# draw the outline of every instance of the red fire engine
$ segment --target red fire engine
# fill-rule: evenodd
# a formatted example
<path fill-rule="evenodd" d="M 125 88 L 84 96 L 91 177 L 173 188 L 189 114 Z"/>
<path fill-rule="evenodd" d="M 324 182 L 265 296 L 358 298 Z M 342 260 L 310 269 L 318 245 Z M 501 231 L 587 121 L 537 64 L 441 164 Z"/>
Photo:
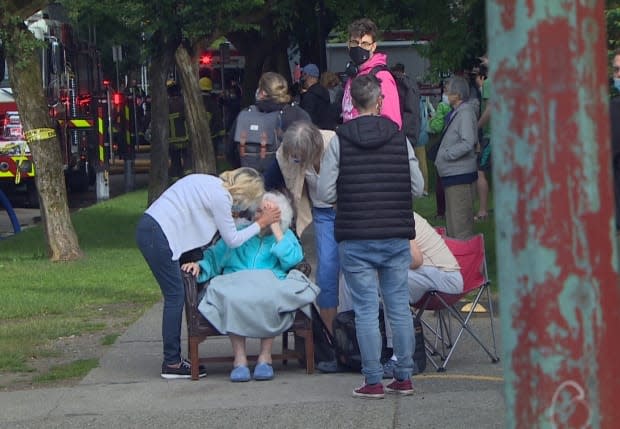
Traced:
<path fill-rule="evenodd" d="M 62 20 L 64 13 L 51 5 L 49 8 L 37 13 L 27 20 L 28 27 L 37 38 L 46 42 L 41 54 L 43 85 L 47 98 L 51 116 L 56 121 L 56 132 L 60 141 L 67 184 L 71 191 L 84 191 L 95 182 L 95 169 L 105 161 L 109 155 L 106 150 L 102 150 L 103 109 L 97 107 L 106 100 L 100 68 L 99 53 L 91 44 L 77 40 L 74 36 L 72 27 Z M 36 205 L 38 201 L 34 180 L 35 170 L 30 152 L 21 132 L 18 113 L 9 114 L 5 112 L 4 117 L 0 117 L 0 125 L 4 125 L 3 138 L 0 144 L 0 186 L 11 191 L 26 190 L 30 205 Z M 0 105 L 0 115 L 3 110 Z"/>

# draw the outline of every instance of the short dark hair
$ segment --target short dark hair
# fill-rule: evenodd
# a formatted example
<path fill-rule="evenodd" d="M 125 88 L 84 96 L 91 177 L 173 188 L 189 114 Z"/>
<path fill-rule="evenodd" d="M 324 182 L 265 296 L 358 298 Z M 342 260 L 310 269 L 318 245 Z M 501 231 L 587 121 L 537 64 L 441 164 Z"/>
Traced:
<path fill-rule="evenodd" d="M 375 76 L 371 74 L 357 76 L 351 83 L 351 94 L 353 105 L 359 110 L 366 110 L 372 107 L 374 103 L 376 103 L 378 98 L 381 94 L 381 87 L 380 80 Z"/>
<path fill-rule="evenodd" d="M 375 23 L 371 20 L 367 18 L 361 18 L 351 23 L 348 28 L 349 38 L 353 37 L 357 38 L 361 38 L 365 35 L 370 35 L 374 41 L 376 41 L 377 33 L 377 27 Z"/>

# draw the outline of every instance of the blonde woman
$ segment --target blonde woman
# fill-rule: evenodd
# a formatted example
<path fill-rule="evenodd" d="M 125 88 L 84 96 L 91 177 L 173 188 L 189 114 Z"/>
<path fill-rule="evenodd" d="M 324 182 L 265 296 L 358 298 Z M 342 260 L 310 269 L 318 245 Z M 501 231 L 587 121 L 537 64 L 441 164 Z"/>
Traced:
<path fill-rule="evenodd" d="M 191 370 L 190 363 L 181 357 L 180 344 L 181 324 L 184 301 L 184 293 L 179 259 L 184 252 L 207 245 L 218 231 L 226 244 L 232 248 L 236 248 L 257 234 L 264 228 L 280 220 L 280 211 L 274 204 L 266 207 L 252 225 L 242 230 L 237 230 L 232 213 L 254 208 L 260 202 L 264 192 L 263 180 L 257 171 L 248 167 L 225 172 L 219 177 L 203 174 L 191 174 L 177 181 L 169 188 L 147 209 L 137 225 L 136 242 L 160 287 L 164 298 L 162 329 L 164 359 L 162 364 L 161 377 L 167 379 L 190 378 Z M 202 367 L 199 375 L 207 375 Z"/>

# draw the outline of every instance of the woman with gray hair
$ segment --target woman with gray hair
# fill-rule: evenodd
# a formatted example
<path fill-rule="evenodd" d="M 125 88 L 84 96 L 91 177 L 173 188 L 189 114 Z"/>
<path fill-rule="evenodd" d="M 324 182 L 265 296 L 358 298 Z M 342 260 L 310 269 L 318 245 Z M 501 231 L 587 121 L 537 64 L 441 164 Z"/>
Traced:
<path fill-rule="evenodd" d="M 447 235 L 454 238 L 465 239 L 473 236 L 473 214 L 474 188 L 477 177 L 477 160 L 475 149 L 478 140 L 477 115 L 475 109 L 468 100 L 469 96 L 469 84 L 463 77 L 455 76 L 448 81 L 446 89 L 448 100 L 453 109 L 451 116 L 444 129 L 443 136 L 439 146 L 435 163 L 440 179 L 445 191 Z"/>
<path fill-rule="evenodd" d="M 287 198 L 279 192 L 268 192 L 263 197 L 260 207 L 256 209 L 256 217 L 260 218 L 262 212 L 278 208 L 281 214 L 280 222 L 274 222 L 262 229 L 259 235 L 247 241 L 242 246 L 232 249 L 223 240 L 205 250 L 202 259 L 196 263 L 182 264 L 182 270 L 195 275 L 199 283 L 211 281 L 198 307 L 199 311 L 219 332 L 229 335 L 234 353 L 233 368 L 229 376 L 232 382 L 242 382 L 251 380 L 246 351 L 246 337 L 260 338 L 260 352 L 253 376 L 255 380 L 271 380 L 274 376 L 271 351 L 275 336 L 290 327 L 296 309 L 313 301 L 318 293 L 318 288 L 299 272 L 292 269 L 303 260 L 303 251 L 298 239 L 289 227 L 293 217 L 293 210 Z M 276 280 L 287 281 L 286 285 Z"/>
<path fill-rule="evenodd" d="M 333 321 L 337 313 L 339 290 L 338 291 L 340 269 L 337 244 L 334 237 L 334 229 L 335 211 L 333 205 L 322 201 L 317 194 L 317 186 L 320 170 L 320 162 L 325 149 L 335 133 L 329 130 L 320 130 L 309 121 L 298 121 L 290 126 L 284 134 L 281 146 L 276 153 L 276 163 L 265 175 L 266 189 L 284 187 L 291 193 L 297 211 L 296 224 L 296 232 L 300 236 L 309 224 L 313 221 L 317 260 L 316 281 L 321 290 L 317 301 L 320 315 L 329 331 L 332 332 Z M 323 362 L 318 362 L 317 366 L 320 370 L 327 371 L 335 370 L 335 364 L 327 368 Z"/>

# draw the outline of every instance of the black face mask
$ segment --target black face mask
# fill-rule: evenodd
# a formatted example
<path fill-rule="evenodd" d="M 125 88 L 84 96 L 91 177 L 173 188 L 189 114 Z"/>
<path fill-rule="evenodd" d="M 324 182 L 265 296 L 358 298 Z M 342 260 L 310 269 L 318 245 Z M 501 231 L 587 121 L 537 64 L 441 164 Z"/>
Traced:
<path fill-rule="evenodd" d="M 359 46 L 349 48 L 349 55 L 354 64 L 358 66 L 366 62 L 370 57 L 371 52 Z"/>

